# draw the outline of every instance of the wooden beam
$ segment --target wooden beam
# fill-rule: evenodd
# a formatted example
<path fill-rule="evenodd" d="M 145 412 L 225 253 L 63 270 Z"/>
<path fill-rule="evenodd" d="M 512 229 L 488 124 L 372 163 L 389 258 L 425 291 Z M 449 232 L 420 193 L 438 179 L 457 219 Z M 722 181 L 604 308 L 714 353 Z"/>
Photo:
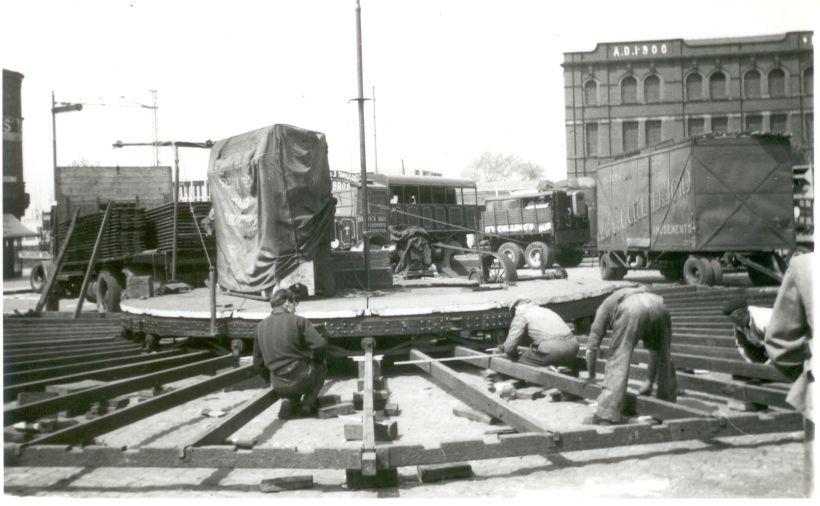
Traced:
<path fill-rule="evenodd" d="M 463 347 L 456 347 L 455 354 L 461 356 L 473 356 L 477 360 L 471 360 L 467 362 L 533 383 L 552 388 L 556 388 L 564 392 L 590 399 L 597 399 L 602 389 L 601 385 L 550 371 L 546 369 L 527 365 L 514 362 L 506 358 L 488 356 Z M 624 408 L 626 412 L 634 410 L 639 414 L 648 415 L 663 420 L 682 418 L 709 416 L 706 412 L 656 398 L 637 395 L 627 390 Z"/>
<path fill-rule="evenodd" d="M 215 426 L 208 429 L 202 433 L 195 436 L 186 444 L 182 446 L 183 455 L 186 448 L 218 444 L 219 445 L 224 444 L 226 440 L 229 436 L 237 431 L 251 420 L 273 404 L 279 397 L 272 388 L 263 388 L 234 412 Z"/>
<path fill-rule="evenodd" d="M 142 363 L 125 365 L 108 368 L 93 370 L 40 380 L 6 386 L 3 389 L 4 400 L 7 402 L 14 399 L 19 392 L 28 391 L 41 391 L 48 385 L 74 382 L 89 379 L 94 379 L 104 381 L 117 380 L 126 377 L 144 374 L 165 368 L 177 366 L 210 357 L 210 351 L 197 351 L 173 357 L 160 359 Z"/>
<path fill-rule="evenodd" d="M 411 350 L 410 358 L 414 360 L 427 360 L 427 362 L 415 364 L 438 381 L 447 391 L 472 408 L 499 419 L 507 425 L 514 428 L 520 432 L 544 432 L 554 430 L 547 427 L 539 420 L 514 408 L 509 404 L 496 396 L 477 388 L 460 377 L 458 373 L 443 364 L 429 361 L 430 357 L 417 350 Z"/>
<path fill-rule="evenodd" d="M 363 476 L 375 476 L 377 473 L 377 466 L 375 448 L 375 429 L 373 401 L 373 376 L 374 372 L 373 361 L 373 352 L 376 341 L 372 338 L 368 337 L 361 340 L 362 347 L 365 352 L 363 378 L 364 383 L 362 394 L 363 405 L 362 416 L 362 460 L 361 471 Z"/>
<path fill-rule="evenodd" d="M 4 427 L 20 421 L 34 421 L 44 416 L 80 406 L 84 406 L 102 399 L 108 399 L 122 395 L 202 374 L 210 374 L 221 368 L 230 367 L 234 362 L 233 356 L 227 355 L 194 363 L 166 369 L 160 371 L 108 383 L 104 385 L 57 397 L 36 402 L 22 406 L 17 406 L 4 409 Z"/>
<path fill-rule="evenodd" d="M 72 364 L 80 360 L 94 360 L 111 359 L 129 356 L 136 356 L 140 354 L 140 349 L 137 345 L 120 350 L 106 351 L 101 352 L 61 355 L 54 358 L 43 358 L 24 360 L 16 362 L 4 362 L 4 368 L 15 371 L 23 371 Z"/>
<path fill-rule="evenodd" d="M 56 280 L 64 261 L 64 257 L 73 234 L 79 214 L 79 208 L 77 208 L 73 215 L 65 238 L 56 258 L 54 264 L 54 268 L 50 277 L 48 277 L 39 299 L 35 307 L 35 313 L 41 313 L 56 284 Z M 54 229 L 56 231 L 56 223 Z"/>
<path fill-rule="evenodd" d="M 189 386 L 170 391 L 139 403 L 107 414 L 84 423 L 35 438 L 22 446 L 88 443 L 98 436 L 182 404 L 237 382 L 250 378 L 257 373 L 257 368 L 252 364 L 235 368 Z"/>
<path fill-rule="evenodd" d="M 85 294 L 88 287 L 101 244 L 105 233 L 105 229 L 108 223 L 113 205 L 113 201 L 109 200 L 106 207 L 90 258 L 89 257 L 87 268 L 81 286 L 79 293 L 80 293 L 74 313 L 74 319 L 78 318 L 82 312 L 82 308 L 85 298 Z M 102 300 L 97 302 L 102 305 Z"/>

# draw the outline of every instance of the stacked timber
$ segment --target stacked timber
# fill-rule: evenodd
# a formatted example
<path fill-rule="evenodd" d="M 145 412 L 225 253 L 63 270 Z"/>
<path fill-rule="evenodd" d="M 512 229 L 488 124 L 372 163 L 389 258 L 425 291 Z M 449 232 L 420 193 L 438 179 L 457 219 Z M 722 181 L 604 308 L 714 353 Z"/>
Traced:
<path fill-rule="evenodd" d="M 179 202 L 177 206 L 177 248 L 179 252 L 202 253 L 202 238 L 210 254 L 214 254 L 216 247 L 214 235 L 206 235 L 205 231 L 201 229 L 201 222 L 209 213 L 211 206 L 210 202 Z M 173 242 L 173 202 L 156 207 L 145 212 L 147 224 L 147 232 L 151 245 L 161 251 L 171 251 Z M 198 226 L 203 235 L 201 240 Z M 193 217 L 190 209 L 193 208 Z"/>
<path fill-rule="evenodd" d="M 144 210 L 132 204 L 113 204 L 108 221 L 103 231 L 97 258 L 101 260 L 121 257 L 137 253 L 147 249 Z M 92 251 L 103 221 L 104 212 L 100 211 L 95 213 L 79 217 L 73 235 L 66 251 L 66 261 L 87 261 Z M 61 245 L 64 240 L 71 222 L 67 221 L 58 225 L 57 230 L 58 240 Z"/>
<path fill-rule="evenodd" d="M 335 278 L 335 286 L 336 290 L 349 289 L 364 290 L 366 286 L 364 264 L 364 251 L 333 251 L 331 255 L 331 263 Z M 370 274 L 370 289 L 377 289 L 391 288 L 393 284 L 393 274 L 388 250 L 371 250 L 369 262 Z"/>

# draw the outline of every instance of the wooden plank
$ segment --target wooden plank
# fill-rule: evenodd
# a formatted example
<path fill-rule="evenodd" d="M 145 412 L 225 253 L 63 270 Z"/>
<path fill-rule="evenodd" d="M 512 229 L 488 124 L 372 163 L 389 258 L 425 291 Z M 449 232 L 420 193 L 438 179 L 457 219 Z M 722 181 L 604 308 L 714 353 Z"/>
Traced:
<path fill-rule="evenodd" d="M 459 377 L 458 373 L 443 364 L 429 361 L 430 357 L 415 349 L 410 351 L 410 358 L 414 360 L 429 360 L 424 363 L 415 364 L 430 375 L 445 387 L 447 391 L 472 408 L 499 419 L 505 424 L 521 432 L 545 432 L 550 430 L 538 420 L 514 408 L 506 402 L 495 396 L 476 387 Z"/>
<path fill-rule="evenodd" d="M 491 357 L 460 346 L 455 348 L 455 354 L 462 356 L 472 356 L 476 358 L 467 362 L 536 384 L 551 388 L 556 388 L 566 393 L 596 400 L 602 389 L 601 385 L 550 371 L 546 369 L 517 363 L 505 358 L 497 357 Z M 700 416 L 709 416 L 705 412 L 652 397 L 639 396 L 627 390 L 624 409 L 629 412 L 633 409 L 640 414 L 649 415 L 662 420 Z"/>
<path fill-rule="evenodd" d="M 122 357 L 139 355 L 140 351 L 140 347 L 134 346 L 120 350 L 107 351 L 91 353 L 69 354 L 67 355 L 63 354 L 54 358 L 43 358 L 32 360 L 26 360 L 15 362 L 5 362 L 3 367 L 13 371 L 21 371 L 72 364 L 80 360 L 93 360 L 112 359 Z"/>
<path fill-rule="evenodd" d="M 73 444 L 90 442 L 95 437 L 179 405 L 202 396 L 229 385 L 249 378 L 257 373 L 257 369 L 252 363 L 217 375 L 192 385 L 165 393 L 139 403 L 75 426 L 44 435 L 23 444 L 27 446 L 46 444 Z"/>
<path fill-rule="evenodd" d="M 233 413 L 216 425 L 197 435 L 190 440 L 183 448 L 188 447 L 201 446 L 217 444 L 224 444 L 226 439 L 235 432 L 274 403 L 280 397 L 271 389 L 264 389 L 246 402 Z"/>
<path fill-rule="evenodd" d="M 70 410 L 78 406 L 84 406 L 102 399 L 107 399 L 202 374 L 212 373 L 218 369 L 231 366 L 234 362 L 234 358 L 230 354 L 190 364 L 171 368 L 152 373 L 107 383 L 106 385 L 81 391 L 76 393 L 36 402 L 23 406 L 11 407 L 4 409 L 4 427 L 22 421 L 34 421 L 44 416 L 66 410 Z"/>
<path fill-rule="evenodd" d="M 362 467 L 361 471 L 364 476 L 376 476 L 377 470 L 375 448 L 375 427 L 373 401 L 373 378 L 374 374 L 373 359 L 373 351 L 375 343 L 374 338 L 364 338 L 361 343 L 365 352 L 363 378 L 364 383 L 364 387 L 361 393 L 363 399 L 362 422 Z"/>

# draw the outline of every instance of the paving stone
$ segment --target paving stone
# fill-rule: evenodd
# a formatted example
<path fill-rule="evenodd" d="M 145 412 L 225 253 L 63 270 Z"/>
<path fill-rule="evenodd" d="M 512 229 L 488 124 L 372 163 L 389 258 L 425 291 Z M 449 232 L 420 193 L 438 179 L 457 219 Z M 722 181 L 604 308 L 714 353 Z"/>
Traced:
<path fill-rule="evenodd" d="M 473 473 L 471 465 L 466 463 L 446 463 L 448 464 L 428 465 L 417 466 L 417 473 L 419 481 L 423 483 L 428 483 L 454 479 L 463 479 L 472 477 Z"/>

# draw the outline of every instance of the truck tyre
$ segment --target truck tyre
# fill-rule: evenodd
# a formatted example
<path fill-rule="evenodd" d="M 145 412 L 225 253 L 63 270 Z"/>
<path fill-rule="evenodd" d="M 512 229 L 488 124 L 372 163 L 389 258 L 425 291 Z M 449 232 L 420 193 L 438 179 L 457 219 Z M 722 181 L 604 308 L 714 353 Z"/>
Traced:
<path fill-rule="evenodd" d="M 512 262 L 516 269 L 524 267 L 524 252 L 521 247 L 514 243 L 510 242 L 502 243 L 498 249 L 498 253 L 508 257 Z"/>
<path fill-rule="evenodd" d="M 711 286 L 714 282 L 714 273 L 708 259 L 700 256 L 689 256 L 683 266 L 683 276 L 686 284 L 691 285 Z"/>
<path fill-rule="evenodd" d="M 46 262 L 38 262 L 31 270 L 29 278 L 31 287 L 36 293 L 41 293 L 47 281 L 47 278 L 53 268 L 49 262 L 47 266 Z"/>
<path fill-rule="evenodd" d="M 120 304 L 122 288 L 117 277 L 107 270 L 101 270 L 97 278 L 96 293 L 98 311 L 102 313 L 107 312 L 120 312 Z"/>
<path fill-rule="evenodd" d="M 603 280 L 621 280 L 627 273 L 628 269 L 620 266 L 614 261 L 612 259 L 608 253 L 604 253 L 600 258 L 599 264 L 601 276 Z"/>
<path fill-rule="evenodd" d="M 92 303 L 97 303 L 97 284 L 96 280 L 89 283 L 86 290 L 85 296 L 85 300 Z"/>
<path fill-rule="evenodd" d="M 544 267 L 548 268 L 551 267 L 554 262 L 554 251 L 544 243 L 540 241 L 534 241 L 527 246 L 524 255 L 528 266 L 533 269 L 541 269 L 542 253 L 546 252 Z"/>
<path fill-rule="evenodd" d="M 558 251 L 557 256 L 557 262 L 560 266 L 565 268 L 572 267 L 576 267 L 581 264 L 584 258 L 584 249 L 566 248 Z"/>
<path fill-rule="evenodd" d="M 714 278 L 714 284 L 719 285 L 723 285 L 723 268 L 721 263 L 719 259 L 715 258 L 709 260 L 710 266 L 713 272 Z"/>

